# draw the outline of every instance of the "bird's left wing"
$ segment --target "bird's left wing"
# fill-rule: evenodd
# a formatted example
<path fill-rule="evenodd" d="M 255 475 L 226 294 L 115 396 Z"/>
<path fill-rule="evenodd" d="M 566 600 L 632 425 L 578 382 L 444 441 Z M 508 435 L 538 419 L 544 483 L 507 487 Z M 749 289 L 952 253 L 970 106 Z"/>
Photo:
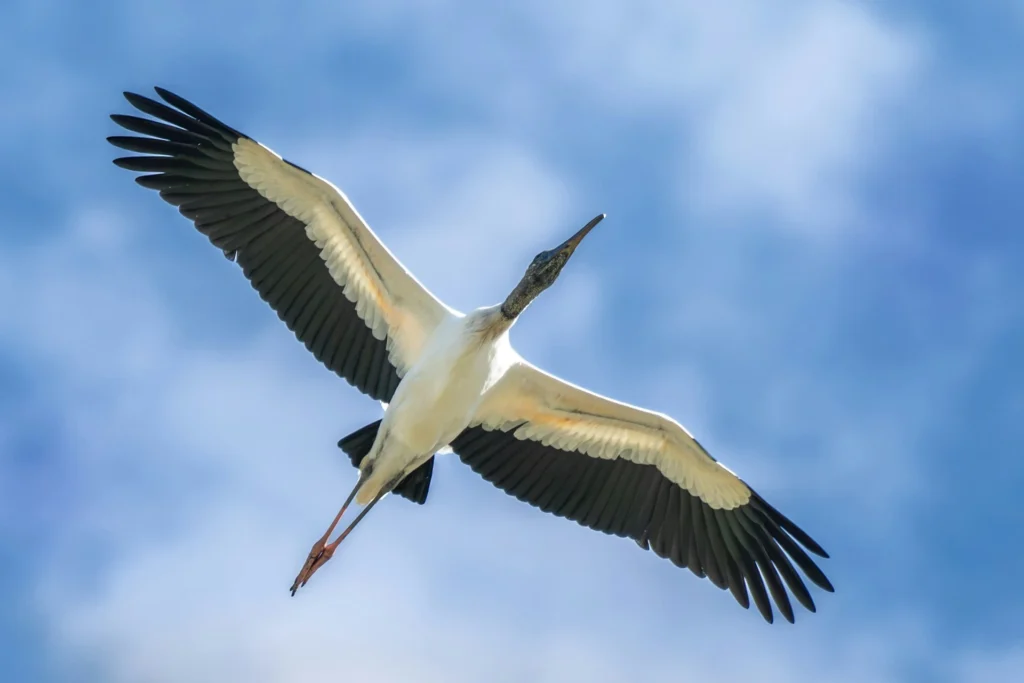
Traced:
<path fill-rule="evenodd" d="M 129 92 L 124 95 L 133 106 L 158 120 L 116 114 L 111 117 L 118 125 L 146 137 L 114 136 L 107 139 L 115 146 L 144 154 L 116 159 L 117 166 L 147 174 L 135 179 L 141 186 L 158 190 L 162 198 L 174 206 L 231 259 L 238 263 L 254 288 L 303 343 L 323 364 L 375 399 L 389 402 L 403 374 L 415 363 L 431 333 L 451 311 L 415 279 L 376 237 L 343 193 L 328 182 L 291 163 L 177 95 L 157 87 L 156 91 L 166 104 Z"/>
<path fill-rule="evenodd" d="M 459 457 L 487 480 L 522 501 L 595 530 L 626 537 L 702 577 L 706 576 L 721 589 L 728 587 L 741 605 L 749 607 L 748 589 L 765 620 L 773 621 L 768 591 L 786 620 L 793 621 L 793 612 L 784 585 L 808 610 L 815 611 L 813 600 L 793 564 L 822 589 L 833 590 L 827 578 L 803 549 L 827 557 L 822 547 L 709 454 L 682 426 L 668 417 L 608 399 L 556 378 L 519 358 L 485 396 L 472 424 L 451 445 Z"/>

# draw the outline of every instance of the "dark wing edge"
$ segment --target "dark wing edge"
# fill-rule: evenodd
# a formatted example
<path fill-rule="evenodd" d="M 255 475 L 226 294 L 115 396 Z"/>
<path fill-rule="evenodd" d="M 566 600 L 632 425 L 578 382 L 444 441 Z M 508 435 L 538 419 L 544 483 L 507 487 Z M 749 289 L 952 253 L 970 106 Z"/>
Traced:
<path fill-rule="evenodd" d="M 139 185 L 157 191 L 230 259 L 238 263 L 251 285 L 314 356 L 331 370 L 374 399 L 389 402 L 401 378 L 388 358 L 387 340 L 377 340 L 330 273 L 315 243 L 306 236 L 305 223 L 289 215 L 242 180 L 234 163 L 233 144 L 242 139 L 251 139 L 184 99 L 164 89 L 154 89 L 166 104 L 132 93 L 123 93 L 130 105 L 158 120 L 119 114 L 110 115 L 113 121 L 127 130 L 145 136 L 110 136 L 107 140 L 116 147 L 143 155 L 115 158 L 116 166 L 145 174 L 134 178 Z M 309 172 L 287 161 L 305 174 Z"/>
<path fill-rule="evenodd" d="M 450 445 L 464 463 L 499 489 L 539 509 L 603 533 L 629 538 L 679 567 L 688 567 L 697 577 L 707 577 L 718 589 L 729 589 L 739 604 L 748 609 L 751 597 L 764 619 L 771 624 L 774 618 L 769 594 L 786 621 L 794 622 L 790 593 L 809 611 L 816 612 L 815 604 L 794 563 L 814 584 L 831 593 L 835 589 L 805 550 L 826 558 L 828 554 L 801 529 L 752 491 L 749 502 L 731 510 L 714 509 L 667 478 L 653 465 L 640 465 L 624 459 L 600 459 L 518 438 L 510 431 L 488 430 L 478 426 L 466 429 Z"/>

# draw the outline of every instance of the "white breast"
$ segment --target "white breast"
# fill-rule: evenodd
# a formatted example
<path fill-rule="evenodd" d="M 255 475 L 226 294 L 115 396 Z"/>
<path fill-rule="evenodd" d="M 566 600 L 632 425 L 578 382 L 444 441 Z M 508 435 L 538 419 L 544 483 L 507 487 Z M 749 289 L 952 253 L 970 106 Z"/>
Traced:
<path fill-rule="evenodd" d="M 427 456 L 445 446 L 468 426 L 484 394 L 501 376 L 509 364 L 502 361 L 502 349 L 508 348 L 507 336 L 503 333 L 496 336 L 481 334 L 481 319 L 488 314 L 480 310 L 463 317 L 451 319 L 437 329 L 416 365 L 404 377 L 389 406 L 382 426 L 387 432 L 390 439 L 397 439 L 406 450 Z"/>

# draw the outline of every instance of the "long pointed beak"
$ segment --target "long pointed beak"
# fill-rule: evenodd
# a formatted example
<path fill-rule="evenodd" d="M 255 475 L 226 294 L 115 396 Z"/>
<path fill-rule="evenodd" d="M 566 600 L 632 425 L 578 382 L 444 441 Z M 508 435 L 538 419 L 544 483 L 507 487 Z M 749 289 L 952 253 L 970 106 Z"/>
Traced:
<path fill-rule="evenodd" d="M 554 250 L 555 252 L 567 251 L 570 256 L 582 240 L 592 229 L 606 217 L 606 214 L 602 213 L 590 220 L 587 224 L 561 245 Z"/>

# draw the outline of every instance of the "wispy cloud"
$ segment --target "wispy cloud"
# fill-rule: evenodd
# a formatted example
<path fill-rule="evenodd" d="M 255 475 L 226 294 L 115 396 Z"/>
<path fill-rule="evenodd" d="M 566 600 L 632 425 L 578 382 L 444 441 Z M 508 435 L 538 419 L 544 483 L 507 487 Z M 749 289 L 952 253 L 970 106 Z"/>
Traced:
<path fill-rule="evenodd" d="M 782 227 L 815 233 L 848 227 L 851 221 L 863 220 L 855 196 L 858 178 L 869 170 L 876 154 L 886 146 L 886 137 L 895 133 L 894 117 L 917 86 L 926 52 L 919 35 L 890 26 L 858 5 L 831 1 L 794 12 L 771 32 L 760 29 L 768 20 L 751 29 L 746 56 L 731 76 L 717 77 L 703 124 L 691 131 L 692 151 L 684 170 L 687 204 L 715 217 L 732 214 Z M 751 16 L 771 11 L 760 4 Z"/>
<path fill-rule="evenodd" d="M 796 0 L 771 5 L 745 0 L 710 7 L 703 3 L 568 3 L 552 9 L 540 3 L 522 3 L 499 12 L 484 12 L 453 3 L 401 3 L 375 17 L 379 34 L 408 30 L 411 47 L 439 68 L 421 73 L 431 85 L 461 91 L 463 99 L 492 104 L 493 114 L 527 128 L 552 115 L 538 104 L 546 99 L 578 112 L 594 105 L 628 118 L 649 119 L 665 126 L 665 143 L 679 149 L 679 192 L 681 208 L 720 220 L 759 217 L 761 223 L 805 231 L 832 231 L 857 218 L 849 213 L 859 208 L 849 192 L 898 128 L 894 119 L 922 85 L 929 49 L 922 31 L 890 23 L 867 8 L 843 2 L 810 3 Z M 512 21 L 521 29 L 513 34 L 499 29 Z M 478 54 L 471 68 L 465 68 L 464 54 Z"/>

